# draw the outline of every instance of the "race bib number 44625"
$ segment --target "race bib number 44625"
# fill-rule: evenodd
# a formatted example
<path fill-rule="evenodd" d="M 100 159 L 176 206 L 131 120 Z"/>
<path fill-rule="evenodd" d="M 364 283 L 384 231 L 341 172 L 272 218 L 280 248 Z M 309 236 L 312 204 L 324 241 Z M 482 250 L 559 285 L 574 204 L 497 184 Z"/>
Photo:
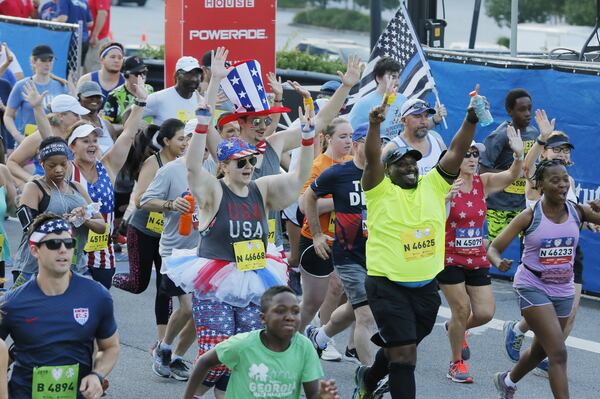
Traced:
<path fill-rule="evenodd" d="M 435 255 L 436 248 L 435 231 L 433 227 L 425 226 L 423 228 L 417 229 L 409 229 L 401 233 L 402 246 L 405 260 L 409 261 L 427 258 Z"/>

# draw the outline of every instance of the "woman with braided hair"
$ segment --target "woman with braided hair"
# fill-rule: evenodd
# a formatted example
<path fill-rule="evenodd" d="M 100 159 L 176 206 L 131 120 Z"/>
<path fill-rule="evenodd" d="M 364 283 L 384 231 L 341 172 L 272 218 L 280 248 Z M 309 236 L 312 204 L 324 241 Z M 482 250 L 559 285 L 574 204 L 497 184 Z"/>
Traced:
<path fill-rule="evenodd" d="M 500 397 L 512 398 L 517 389 L 516 384 L 548 356 L 550 385 L 554 398 L 569 398 L 569 393 L 566 369 L 567 363 L 567 355 L 564 339 L 564 331 L 573 308 L 575 290 L 573 265 L 582 222 L 600 223 L 600 215 L 589 204 L 581 205 L 572 202 L 567 199 L 571 179 L 562 160 L 550 160 L 539 163 L 534 176 L 536 187 L 542 195 L 540 200 L 520 213 L 491 244 L 487 256 L 491 263 L 503 272 L 512 266 L 512 260 L 502 258 L 501 254 L 515 237 L 522 233 L 524 248 L 522 258 L 514 278 L 513 286 L 518 296 L 521 312 L 535 336 L 531 347 L 522 353 L 516 365 L 510 371 L 494 375 L 494 382 Z"/>

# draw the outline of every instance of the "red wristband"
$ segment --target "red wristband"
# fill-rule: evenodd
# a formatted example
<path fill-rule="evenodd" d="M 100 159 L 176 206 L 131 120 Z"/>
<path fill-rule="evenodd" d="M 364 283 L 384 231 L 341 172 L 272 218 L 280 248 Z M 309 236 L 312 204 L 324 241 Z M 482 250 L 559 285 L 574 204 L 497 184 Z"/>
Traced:
<path fill-rule="evenodd" d="M 198 134 L 207 134 L 208 132 L 208 125 L 203 125 L 197 124 L 195 128 L 194 132 Z"/>
<path fill-rule="evenodd" d="M 301 141 L 301 145 L 304 146 L 312 146 L 314 142 L 314 138 L 310 137 L 312 138 L 306 139 L 303 138 Z"/>

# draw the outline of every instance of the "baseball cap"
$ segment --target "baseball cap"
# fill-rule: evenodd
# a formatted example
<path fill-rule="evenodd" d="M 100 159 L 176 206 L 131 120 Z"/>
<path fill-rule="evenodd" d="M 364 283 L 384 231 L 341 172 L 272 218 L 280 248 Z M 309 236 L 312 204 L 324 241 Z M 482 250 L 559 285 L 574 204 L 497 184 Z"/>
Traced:
<path fill-rule="evenodd" d="M 355 129 L 354 130 L 352 136 L 352 141 L 355 142 L 360 140 L 366 137 L 368 131 L 369 123 L 364 123 L 360 125 Z"/>
<path fill-rule="evenodd" d="M 83 124 L 74 129 L 68 139 L 68 145 L 70 145 L 77 139 L 86 137 L 92 133 L 96 133 L 98 136 L 102 136 L 102 130 L 90 124 Z"/>
<path fill-rule="evenodd" d="M 408 115 L 421 114 L 427 112 L 430 114 L 434 114 L 437 112 L 424 101 L 419 99 L 409 99 L 402 104 L 400 112 L 402 118 Z"/>
<path fill-rule="evenodd" d="M 562 145 L 565 145 L 572 149 L 576 148 L 571 144 L 567 136 L 560 134 L 556 134 L 547 139 L 546 143 L 545 148 L 553 148 L 558 147 Z"/>
<path fill-rule="evenodd" d="M 223 161 L 237 159 L 245 157 L 252 155 L 258 154 L 258 151 L 252 146 L 243 140 L 235 137 L 220 142 L 217 147 L 217 156 L 219 161 Z"/>
<path fill-rule="evenodd" d="M 32 56 L 38 58 L 38 57 L 47 56 L 54 56 L 54 52 L 53 52 L 52 48 L 47 45 L 37 45 L 39 46 L 35 46 L 32 50 Z"/>
<path fill-rule="evenodd" d="M 331 80 L 326 82 L 320 87 L 320 91 L 322 94 L 331 95 L 338 89 L 341 84 L 339 81 L 333 80 Z"/>
<path fill-rule="evenodd" d="M 386 154 L 383 158 L 384 164 L 389 165 L 395 163 L 406 155 L 412 155 L 417 161 L 421 159 L 423 155 L 419 151 L 412 148 L 408 146 L 400 146 L 392 151 Z"/>
<path fill-rule="evenodd" d="M 182 70 L 186 72 L 192 71 L 194 69 L 200 69 L 199 61 L 195 58 L 190 56 L 184 56 L 180 58 L 179 58 L 176 64 L 176 65 L 175 71 Z"/>
<path fill-rule="evenodd" d="M 483 143 L 479 143 L 473 140 L 470 147 L 476 147 L 477 149 L 480 153 L 485 152 L 486 148 L 484 144 Z"/>
<path fill-rule="evenodd" d="M 50 107 L 51 111 L 57 113 L 70 111 L 78 115 L 87 115 L 90 111 L 79 104 L 78 100 L 72 96 L 65 94 L 60 94 L 53 98 Z"/>
<path fill-rule="evenodd" d="M 98 83 L 91 81 L 87 81 L 80 84 L 77 89 L 77 94 L 82 96 L 83 97 L 89 97 L 98 95 L 104 97 L 101 88 Z"/>
<path fill-rule="evenodd" d="M 148 69 L 147 68 L 143 61 L 137 56 L 131 56 L 126 59 L 123 64 L 122 70 L 123 72 L 132 73 L 143 71 Z"/>

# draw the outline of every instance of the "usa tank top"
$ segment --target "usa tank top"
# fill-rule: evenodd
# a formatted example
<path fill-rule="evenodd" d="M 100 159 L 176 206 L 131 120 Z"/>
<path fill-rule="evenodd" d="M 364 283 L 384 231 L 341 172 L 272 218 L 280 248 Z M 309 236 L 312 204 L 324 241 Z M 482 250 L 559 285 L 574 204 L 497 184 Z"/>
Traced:
<path fill-rule="evenodd" d="M 484 197 L 484 188 L 483 183 L 478 175 L 474 175 L 472 188 L 470 192 L 466 193 L 459 191 L 456 196 L 450 203 L 450 212 L 446 222 L 445 237 L 445 266 L 458 266 L 468 269 L 490 268 L 490 264 L 486 256 L 486 252 L 483 241 L 484 233 L 483 229 L 487 208 Z"/>
<path fill-rule="evenodd" d="M 198 247 L 198 256 L 209 259 L 218 260 L 235 261 L 234 250 L 234 243 L 251 240 L 261 240 L 266 250 L 268 235 L 268 225 L 262 195 L 255 182 L 250 182 L 247 197 L 241 197 L 232 192 L 223 181 L 219 180 L 223 191 L 223 195 L 217 213 L 207 228 L 200 233 L 200 239 Z"/>
<path fill-rule="evenodd" d="M 104 268 L 114 268 L 114 254 L 112 244 L 112 236 L 114 221 L 114 191 L 113 184 L 104 166 L 101 161 L 96 161 L 96 170 L 99 178 L 93 183 L 86 180 L 84 175 L 80 171 L 74 161 L 73 164 L 73 173 L 72 180 L 80 183 L 85 187 L 92 201 L 100 204 L 100 211 L 107 225 L 107 231 L 102 239 L 107 243 L 104 249 L 93 251 L 86 251 L 87 255 L 87 267 Z"/>

